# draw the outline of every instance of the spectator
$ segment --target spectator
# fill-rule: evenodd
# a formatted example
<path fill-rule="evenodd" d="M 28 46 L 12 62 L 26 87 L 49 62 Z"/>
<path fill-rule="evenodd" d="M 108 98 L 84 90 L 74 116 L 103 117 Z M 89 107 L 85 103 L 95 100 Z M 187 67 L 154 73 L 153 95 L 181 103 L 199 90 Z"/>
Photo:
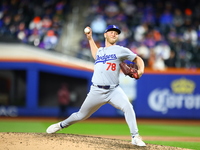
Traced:
<path fill-rule="evenodd" d="M 59 111 L 58 117 L 61 118 L 66 118 L 66 115 L 68 115 L 68 107 L 70 103 L 70 95 L 67 84 L 63 83 L 58 91 L 57 95 L 58 95 Z"/>
<path fill-rule="evenodd" d="M 49 30 L 46 35 L 45 35 L 43 40 L 44 48 L 48 50 L 54 50 L 56 46 L 58 41 L 58 37 L 57 36 L 53 30 Z"/>
<path fill-rule="evenodd" d="M 43 24 L 41 18 L 42 17 L 37 16 L 36 17 L 35 16 L 31 22 L 30 21 L 29 28 L 31 30 L 35 29 L 40 30 L 41 29 Z"/>
<path fill-rule="evenodd" d="M 163 40 L 163 38 L 159 30 L 157 29 L 153 29 L 149 32 L 152 32 L 154 38 L 156 42 L 161 42 L 159 41 Z"/>
<path fill-rule="evenodd" d="M 47 17 L 51 19 L 53 18 L 54 13 L 53 12 L 53 8 L 51 7 L 47 7 L 44 12 L 43 16 Z"/>
<path fill-rule="evenodd" d="M 105 8 L 105 19 L 108 25 L 109 24 L 118 24 L 116 20 L 116 18 L 119 13 L 119 9 L 118 5 L 117 5 L 114 3 L 109 3 Z"/>
<path fill-rule="evenodd" d="M 156 44 L 156 40 L 155 40 L 153 32 L 151 31 L 152 32 L 148 32 L 145 36 L 144 40 L 143 41 L 146 45 L 146 46 L 150 48 L 155 46 Z"/>
<path fill-rule="evenodd" d="M 52 19 L 48 16 L 44 16 L 42 19 L 42 27 L 45 31 L 49 30 L 52 26 Z"/>
<path fill-rule="evenodd" d="M 148 27 L 146 23 L 142 23 L 144 24 L 139 25 L 135 28 L 134 35 L 134 37 L 135 41 L 140 42 L 142 42 L 144 39 L 145 35 L 148 31 Z"/>
<path fill-rule="evenodd" d="M 154 26 L 156 22 L 156 18 L 154 13 L 154 9 L 151 3 L 147 3 L 147 4 L 144 10 L 143 14 L 142 23 L 145 23 L 150 26 Z"/>
<path fill-rule="evenodd" d="M 136 11 L 136 7 L 133 3 L 132 1 L 126 1 L 128 2 L 122 1 L 121 4 L 124 14 L 129 18 L 133 18 L 132 17 Z"/>
<path fill-rule="evenodd" d="M 9 15 L 5 15 L 7 16 L 3 16 L 2 20 L 2 24 L 1 33 L 3 36 L 7 36 L 12 37 L 10 29 L 12 17 Z"/>
<path fill-rule="evenodd" d="M 35 46 L 38 46 L 40 43 L 42 39 L 42 38 L 41 34 L 39 30 L 35 28 L 36 29 L 31 30 L 30 33 L 30 37 L 29 35 L 28 40 L 29 44 L 31 44 Z"/>
<path fill-rule="evenodd" d="M 170 52 L 170 56 L 169 59 L 165 60 L 165 65 L 168 67 L 175 67 L 176 66 L 175 62 L 176 64 L 175 57 L 175 52 L 171 50 Z"/>
<path fill-rule="evenodd" d="M 130 35 L 131 31 L 128 29 L 127 25 L 122 23 L 121 26 L 121 33 L 119 37 L 119 39 L 117 43 L 122 46 L 128 46 L 129 44 L 129 40 L 128 39 L 130 38 L 131 34 Z"/>
<path fill-rule="evenodd" d="M 182 33 L 182 30 L 184 22 L 184 17 L 180 9 L 178 8 L 176 8 L 174 12 L 174 15 L 172 21 L 174 27 L 178 34 Z"/>
<path fill-rule="evenodd" d="M 22 19 L 22 18 L 21 14 L 18 14 L 14 15 L 11 23 L 10 30 L 12 35 L 16 35 L 17 31 L 18 33 L 18 28 L 20 23 L 23 22 Z"/>
<path fill-rule="evenodd" d="M 150 51 L 148 47 L 142 42 L 141 42 L 136 51 L 136 52 L 144 61 L 146 67 L 148 64 L 148 60 L 150 57 Z"/>
<path fill-rule="evenodd" d="M 43 9 L 41 4 L 37 4 L 37 1 L 34 7 L 33 12 L 34 16 L 42 16 L 44 13 L 44 9 Z"/>
<path fill-rule="evenodd" d="M 55 16 L 59 17 L 58 18 L 58 20 L 62 21 L 65 20 L 64 13 L 64 3 L 62 2 L 58 2 L 56 5 L 54 17 Z"/>
<path fill-rule="evenodd" d="M 193 47 L 197 46 L 198 40 L 197 30 L 196 32 L 192 27 L 191 25 L 190 27 L 189 27 L 183 32 L 183 36 L 184 40 L 190 42 L 191 43 Z"/>
<path fill-rule="evenodd" d="M 105 40 L 104 39 L 103 34 L 107 26 L 107 24 L 102 15 L 97 15 L 93 21 L 91 23 L 91 25 L 90 25 L 93 31 L 94 38 L 95 40 L 99 39 L 101 41 Z"/>
<path fill-rule="evenodd" d="M 172 25 L 173 17 L 173 15 L 169 9 L 165 9 L 164 12 L 160 17 L 160 25 L 161 33 L 164 35 L 168 34 L 169 31 Z"/>
<path fill-rule="evenodd" d="M 59 36 L 61 36 L 62 31 L 63 21 L 59 19 L 60 18 L 56 15 L 54 16 L 53 17 L 52 21 L 52 25 L 51 29 L 54 30 L 55 33 Z"/>
<path fill-rule="evenodd" d="M 25 28 L 25 23 L 21 22 L 18 27 L 17 36 L 18 39 L 24 43 L 27 43 L 28 41 L 29 32 L 28 29 Z"/>
<path fill-rule="evenodd" d="M 165 41 L 161 41 L 163 42 L 160 42 L 155 46 L 154 51 L 155 57 L 155 61 L 153 67 L 154 69 L 163 70 L 167 67 L 166 66 L 165 61 L 169 59 L 170 57 L 171 50 L 167 43 Z"/>
<path fill-rule="evenodd" d="M 150 53 L 148 61 L 148 66 L 149 68 L 153 68 L 154 70 L 155 58 L 156 60 L 155 56 L 155 53 L 153 49 L 154 48 L 150 48 Z"/>

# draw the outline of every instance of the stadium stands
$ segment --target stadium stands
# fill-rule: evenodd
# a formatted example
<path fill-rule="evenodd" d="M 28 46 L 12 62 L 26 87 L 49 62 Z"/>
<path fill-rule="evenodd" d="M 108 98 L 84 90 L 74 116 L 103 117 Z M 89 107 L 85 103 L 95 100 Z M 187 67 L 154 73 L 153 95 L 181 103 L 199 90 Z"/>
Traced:
<path fill-rule="evenodd" d="M 147 67 L 155 69 L 162 70 L 168 67 L 185 68 L 200 68 L 200 17 L 199 13 L 200 7 L 200 2 L 196 0 L 189 1 L 185 0 L 169 1 L 151 0 L 148 1 L 144 0 L 92 0 L 85 1 L 84 4 L 77 0 L 73 5 L 71 0 L 66 1 L 62 0 L 37 0 L 33 1 L 29 0 L 2 0 L 0 3 L 0 41 L 22 42 L 28 44 L 47 50 L 55 50 L 65 54 L 71 55 L 88 61 L 93 61 L 90 53 L 89 46 L 81 29 L 88 25 L 92 27 L 94 31 L 94 38 L 99 46 L 103 45 L 103 41 L 102 34 L 107 25 L 112 24 L 118 24 L 122 30 L 122 34 L 120 36 L 119 44 L 128 47 L 143 58 Z M 71 19 L 68 23 L 70 27 L 69 30 L 74 30 L 73 34 L 64 30 L 64 25 L 67 24 L 67 16 L 71 16 Z M 90 5 L 87 8 L 83 7 L 86 3 Z M 72 16 L 73 12 L 76 12 L 76 16 Z M 61 40 L 62 35 L 66 39 Z M 76 30 L 80 28 L 81 32 Z M 55 48 L 60 45 L 59 49 Z"/>

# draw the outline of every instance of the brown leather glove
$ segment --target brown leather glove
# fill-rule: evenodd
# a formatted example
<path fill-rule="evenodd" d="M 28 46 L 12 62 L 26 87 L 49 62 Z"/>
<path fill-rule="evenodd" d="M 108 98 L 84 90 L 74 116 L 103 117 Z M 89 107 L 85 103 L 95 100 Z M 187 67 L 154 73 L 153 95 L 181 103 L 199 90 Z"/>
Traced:
<path fill-rule="evenodd" d="M 119 64 L 121 69 L 124 74 L 130 76 L 132 78 L 139 79 L 138 70 L 137 72 L 138 68 L 136 64 L 134 64 L 130 63 L 129 65 L 124 62 L 122 62 Z"/>

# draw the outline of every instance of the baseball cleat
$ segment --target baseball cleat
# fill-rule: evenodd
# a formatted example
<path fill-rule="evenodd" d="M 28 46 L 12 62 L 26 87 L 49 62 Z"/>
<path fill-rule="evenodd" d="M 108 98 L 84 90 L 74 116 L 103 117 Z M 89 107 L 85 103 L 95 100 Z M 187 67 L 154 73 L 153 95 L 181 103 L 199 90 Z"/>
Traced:
<path fill-rule="evenodd" d="M 142 138 L 138 135 L 136 135 L 136 136 L 132 138 L 132 143 L 133 145 L 142 146 L 146 146 L 146 145 L 142 140 Z"/>
<path fill-rule="evenodd" d="M 58 123 L 50 125 L 47 129 L 46 132 L 49 134 L 54 133 L 62 129 L 62 127 L 60 125 L 61 122 L 58 122 Z"/>

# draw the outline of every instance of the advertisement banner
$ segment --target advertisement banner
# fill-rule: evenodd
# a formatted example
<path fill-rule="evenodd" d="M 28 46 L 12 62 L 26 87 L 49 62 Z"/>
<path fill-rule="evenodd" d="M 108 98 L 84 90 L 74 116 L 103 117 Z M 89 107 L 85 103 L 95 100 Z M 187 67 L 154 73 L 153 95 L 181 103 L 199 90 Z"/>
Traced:
<path fill-rule="evenodd" d="M 139 81 L 138 79 L 137 88 L 137 97 L 134 106 L 136 113 L 138 117 L 167 118 L 181 118 L 200 119 L 200 76 L 196 75 L 169 75 L 165 74 L 161 75 L 152 74 L 148 74 L 143 76 Z"/>

